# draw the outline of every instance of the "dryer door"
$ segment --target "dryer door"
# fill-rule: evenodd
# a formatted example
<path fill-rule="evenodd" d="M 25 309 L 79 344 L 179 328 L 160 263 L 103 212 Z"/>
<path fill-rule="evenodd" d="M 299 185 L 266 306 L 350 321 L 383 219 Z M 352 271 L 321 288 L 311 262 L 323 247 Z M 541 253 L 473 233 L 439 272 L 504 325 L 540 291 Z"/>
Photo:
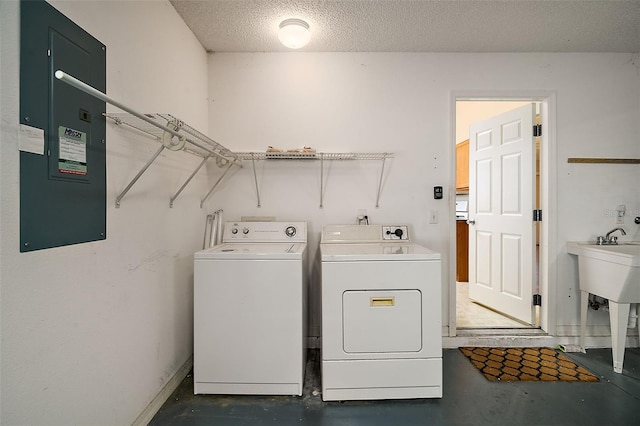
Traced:
<path fill-rule="evenodd" d="M 419 352 L 422 348 L 422 293 L 418 290 L 383 290 L 369 291 L 359 290 L 355 291 L 344 291 L 343 296 L 343 348 L 346 353 L 358 353 Z"/>

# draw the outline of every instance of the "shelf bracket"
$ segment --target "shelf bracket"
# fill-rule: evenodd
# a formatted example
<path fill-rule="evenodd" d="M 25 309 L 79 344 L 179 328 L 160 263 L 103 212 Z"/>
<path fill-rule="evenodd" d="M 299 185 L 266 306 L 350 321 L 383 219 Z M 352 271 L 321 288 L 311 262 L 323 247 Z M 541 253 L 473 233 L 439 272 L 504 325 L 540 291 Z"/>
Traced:
<path fill-rule="evenodd" d="M 149 167 L 157 158 L 160 154 L 166 147 L 162 144 L 157 151 L 145 165 L 125 188 L 116 198 L 115 204 L 116 208 L 120 208 L 120 203 L 122 199 Z"/>
<path fill-rule="evenodd" d="M 380 173 L 380 177 L 378 186 L 378 190 L 377 194 L 376 203 L 375 207 L 378 208 L 379 207 L 379 203 L 382 187 L 383 178 L 384 170 L 385 165 L 386 155 L 382 157 L 382 164 Z"/>
<path fill-rule="evenodd" d="M 200 208 L 202 208 L 204 204 L 216 188 L 232 168 L 231 166 L 236 163 L 230 163 L 225 167 L 227 167 L 223 174 L 221 175 L 201 201 L 200 206 Z"/>
<path fill-rule="evenodd" d="M 255 157 L 252 153 L 251 158 L 253 169 L 254 179 L 256 191 L 257 201 L 257 207 L 261 207 L 260 194 L 258 185 L 256 169 L 255 162 Z"/>
<path fill-rule="evenodd" d="M 324 183 L 324 155 L 320 153 L 320 203 L 319 207 L 323 209 L 323 203 Z"/>
<path fill-rule="evenodd" d="M 203 158 L 203 159 L 193 172 L 184 183 L 178 190 L 171 198 L 170 201 L 170 206 L 172 209 L 174 202 L 180 194 L 186 187 L 197 173 L 204 165 L 212 155 L 213 154 L 209 154 L 209 155 Z"/>

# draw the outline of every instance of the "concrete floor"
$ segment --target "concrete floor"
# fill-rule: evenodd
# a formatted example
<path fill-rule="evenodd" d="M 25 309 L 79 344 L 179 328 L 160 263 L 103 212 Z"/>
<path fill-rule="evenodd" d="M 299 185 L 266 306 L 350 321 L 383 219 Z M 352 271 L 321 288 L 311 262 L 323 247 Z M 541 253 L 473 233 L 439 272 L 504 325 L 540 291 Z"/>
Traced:
<path fill-rule="evenodd" d="M 349 426 L 354 425 L 379 426 L 444 425 L 636 425 L 640 424 L 640 348 L 627 348 L 623 375 L 613 373 L 611 349 L 589 349 L 586 354 L 572 353 L 567 356 L 601 377 L 599 383 L 549 382 L 524 382 L 496 383 L 487 381 L 457 349 L 445 349 L 443 355 L 444 395 L 442 399 L 323 402 L 319 393 L 319 351 L 310 350 L 304 394 L 300 397 L 193 395 L 193 376 L 189 374 L 152 420 L 149 425 L 222 425 L 226 426 L 287 425 Z"/>

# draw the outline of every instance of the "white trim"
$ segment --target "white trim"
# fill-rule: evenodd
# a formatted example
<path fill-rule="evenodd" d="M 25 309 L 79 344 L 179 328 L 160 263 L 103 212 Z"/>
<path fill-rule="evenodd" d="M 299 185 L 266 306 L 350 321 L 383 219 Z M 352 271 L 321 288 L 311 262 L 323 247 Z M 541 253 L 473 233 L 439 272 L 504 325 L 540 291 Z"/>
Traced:
<path fill-rule="evenodd" d="M 556 92 L 545 92 L 542 108 L 543 131 L 541 141 L 541 169 L 540 180 L 541 190 L 540 194 L 543 211 L 543 219 L 541 223 L 540 271 L 540 291 L 542 296 L 541 319 L 541 327 L 552 335 L 556 334 L 558 290 L 557 279 L 557 264 L 556 260 L 558 255 L 557 242 L 557 179 L 556 98 Z"/>
<path fill-rule="evenodd" d="M 445 327 L 448 325 L 448 336 L 455 337 L 457 329 L 456 310 L 456 246 L 457 244 L 455 211 L 456 193 L 456 107 L 457 96 L 455 92 L 451 92 L 449 104 L 450 111 L 449 115 L 450 119 L 450 142 L 448 143 L 449 161 L 450 165 L 449 170 L 449 195 L 448 193 L 449 211 L 453 213 L 448 215 L 449 225 L 449 259 L 449 274 L 443 274 L 443 277 L 448 276 L 448 280 L 445 289 L 442 294 L 448 294 L 448 322 Z"/>
<path fill-rule="evenodd" d="M 158 411 L 171 395 L 178 387 L 192 368 L 193 366 L 193 355 L 191 355 L 167 383 L 153 399 L 132 424 L 132 426 L 144 426 L 148 425 Z"/>
<path fill-rule="evenodd" d="M 450 132 L 449 155 L 450 159 L 449 188 L 449 201 L 451 211 L 455 211 L 455 144 L 456 102 L 464 100 L 484 100 L 527 101 L 540 102 L 542 106 L 541 110 L 543 129 L 541 140 L 541 156 L 540 193 L 543 216 L 541 228 L 541 239 L 539 272 L 540 280 L 540 292 L 542 296 L 542 305 L 540 313 L 541 328 L 551 336 L 556 333 L 557 275 L 556 262 L 551 260 L 557 259 L 558 251 L 556 246 L 557 210 L 556 117 L 556 92 L 548 90 L 452 90 L 450 94 Z M 458 334 L 456 320 L 455 261 L 455 243 L 451 243 L 449 251 L 449 280 L 446 284 L 449 296 L 448 312 L 449 322 L 449 337 L 454 337 Z M 450 215 L 450 241 L 456 242 L 455 215 Z M 526 339 L 545 340 L 549 337 L 527 336 Z"/>
<path fill-rule="evenodd" d="M 556 337 L 546 335 L 540 336 L 523 336 L 477 335 L 449 337 L 443 338 L 443 348 L 448 349 L 468 346 L 485 347 L 555 347 L 559 344 L 567 344 L 566 339 L 561 341 Z"/>
<path fill-rule="evenodd" d="M 557 326 L 558 335 L 554 336 L 532 333 L 532 331 L 525 331 L 533 334 L 506 334 L 510 331 L 492 329 L 458 330 L 458 336 L 452 337 L 443 337 L 443 348 L 448 349 L 469 346 L 492 347 L 532 347 L 543 346 L 556 348 L 559 344 L 579 346 L 579 326 Z M 612 348 L 610 328 L 606 326 L 588 326 L 585 342 L 585 348 Z M 626 337 L 625 348 L 640 347 L 640 339 L 631 328 Z"/>
<path fill-rule="evenodd" d="M 443 338 L 443 349 L 450 349 L 468 346 L 485 347 L 539 347 L 541 346 L 555 348 L 559 345 L 569 345 L 578 346 L 578 337 L 558 336 L 502 336 L 480 335 L 466 336 L 447 337 Z M 610 336 L 595 336 L 586 338 L 585 348 L 611 348 L 611 340 Z M 626 341 L 626 347 L 638 347 L 639 337 L 627 336 Z"/>

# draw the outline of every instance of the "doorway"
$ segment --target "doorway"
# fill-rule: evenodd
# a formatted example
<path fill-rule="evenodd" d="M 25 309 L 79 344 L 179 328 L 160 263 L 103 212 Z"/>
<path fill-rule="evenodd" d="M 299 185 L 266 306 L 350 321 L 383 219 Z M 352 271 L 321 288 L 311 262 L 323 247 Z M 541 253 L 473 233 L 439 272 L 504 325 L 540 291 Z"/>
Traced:
<path fill-rule="evenodd" d="M 459 329 L 461 334 L 472 330 L 474 335 L 482 334 L 485 329 L 487 334 L 495 334 L 496 330 L 516 333 L 528 330 L 545 330 L 549 322 L 548 316 L 550 299 L 547 289 L 548 285 L 546 253 L 541 253 L 542 239 L 548 232 L 548 226 L 543 230 L 540 223 L 536 223 L 534 232 L 535 244 L 531 261 L 533 264 L 531 280 L 531 292 L 536 295 L 536 304 L 544 301 L 547 306 L 534 306 L 531 299 L 531 320 L 527 322 L 516 319 L 493 307 L 487 306 L 469 297 L 468 271 L 464 277 L 464 268 L 458 268 L 460 254 L 465 251 L 461 244 L 468 241 L 468 235 L 461 238 L 460 229 L 469 226 L 458 217 L 452 227 L 456 243 L 451 251 L 453 262 L 451 270 L 449 315 L 450 323 L 450 336 L 456 336 Z M 469 125 L 533 103 L 535 104 L 537 123 L 548 123 L 549 112 L 554 100 L 553 94 L 531 96 L 497 96 L 493 97 L 453 96 L 452 101 L 452 112 L 454 125 L 452 151 L 457 152 L 456 147 L 469 139 Z M 543 162 L 544 158 L 549 158 L 549 154 L 543 150 L 549 149 L 549 142 L 552 138 L 535 137 L 533 141 L 536 145 L 536 164 L 532 184 L 536 188 L 535 209 L 543 209 L 545 199 L 548 199 L 548 188 L 549 176 L 543 176 L 548 169 Z M 460 174 L 456 169 L 453 188 L 455 188 L 452 205 L 457 201 L 463 201 L 462 206 L 469 201 L 468 182 L 466 192 L 464 186 L 459 184 Z M 542 276 L 539 271 L 545 271 Z"/>

